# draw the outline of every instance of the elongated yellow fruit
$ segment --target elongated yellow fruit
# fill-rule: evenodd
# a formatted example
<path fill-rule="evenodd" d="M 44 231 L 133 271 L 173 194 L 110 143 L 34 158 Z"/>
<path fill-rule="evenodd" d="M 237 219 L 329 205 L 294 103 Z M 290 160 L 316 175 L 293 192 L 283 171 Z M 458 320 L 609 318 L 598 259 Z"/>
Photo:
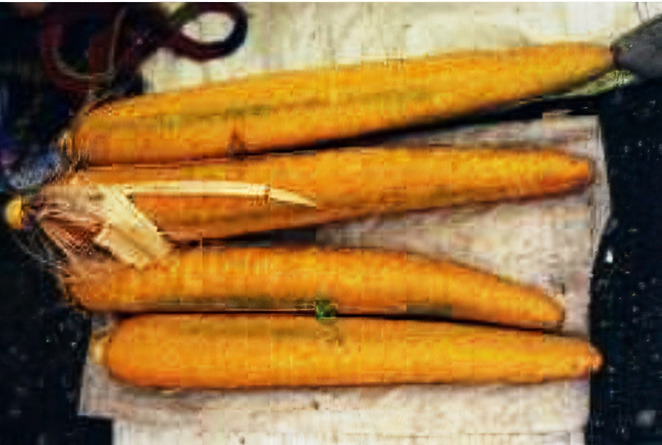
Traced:
<path fill-rule="evenodd" d="M 316 305 L 331 306 L 341 314 L 416 314 L 476 320 L 528 327 L 555 327 L 563 320 L 563 309 L 557 302 L 538 289 L 504 281 L 493 275 L 444 261 L 437 261 L 397 252 L 346 249 L 342 250 L 274 248 L 230 248 L 226 249 L 197 249 L 174 253 L 165 260 L 139 271 L 134 268 L 119 266 L 94 274 L 86 268 L 82 275 L 70 283 L 71 295 L 87 308 L 94 311 L 136 312 L 170 311 L 181 312 L 254 310 L 312 311 Z"/>
<path fill-rule="evenodd" d="M 421 58 L 341 67 L 329 69 L 279 73 L 252 77 L 178 92 L 154 94 L 117 101 L 98 108 L 80 119 L 65 142 L 75 156 L 82 156 L 92 165 L 108 165 L 118 163 L 159 163 L 202 158 L 219 158 L 239 152 L 252 153 L 340 138 L 474 113 L 546 94 L 561 92 L 613 69 L 612 55 L 607 47 L 575 43 L 551 45 L 492 51 L 445 54 Z"/>
<path fill-rule="evenodd" d="M 552 380 L 586 378 L 601 366 L 601 355 L 585 341 L 530 332 L 438 323 L 366 319 L 336 319 L 322 323 L 310 317 L 296 317 L 284 315 L 150 315 L 131 318 L 121 322 L 106 340 L 96 345 L 97 357 L 115 378 L 137 386 L 173 389 L 207 388 L 218 389 L 234 388 L 380 385 L 424 383 L 535 383 Z"/>
<path fill-rule="evenodd" d="M 225 237 L 260 231 L 298 227 L 371 215 L 495 201 L 540 197 L 573 191 L 588 184 L 591 179 L 591 165 L 588 160 L 572 156 L 552 148 L 485 148 L 456 146 L 448 148 L 378 148 L 324 151 L 285 155 L 271 155 L 253 159 L 178 166 L 157 166 L 153 167 L 121 166 L 92 168 L 71 179 L 70 183 L 119 184 L 136 187 L 146 184 L 172 181 L 176 192 L 176 181 L 236 181 L 242 183 L 259 184 L 294 194 L 315 205 L 290 204 L 266 199 L 187 194 L 139 193 L 132 197 L 136 207 L 149 217 L 170 239 L 184 241 Z"/>

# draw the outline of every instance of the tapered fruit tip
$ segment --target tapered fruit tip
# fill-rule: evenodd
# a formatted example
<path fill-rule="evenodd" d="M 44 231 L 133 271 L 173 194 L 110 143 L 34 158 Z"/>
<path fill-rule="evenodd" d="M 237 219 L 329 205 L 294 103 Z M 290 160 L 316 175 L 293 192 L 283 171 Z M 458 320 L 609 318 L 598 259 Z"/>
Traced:
<path fill-rule="evenodd" d="M 15 230 L 19 230 L 23 228 L 24 213 L 23 210 L 24 205 L 23 198 L 19 196 L 16 196 L 9 201 L 5 209 L 5 218 L 7 223 L 11 228 Z"/>
<path fill-rule="evenodd" d="M 568 168 L 567 173 L 572 181 L 578 186 L 584 186 L 588 185 L 593 182 L 594 175 L 594 171 L 592 163 L 588 159 L 584 159 L 574 158 Z"/>
<path fill-rule="evenodd" d="M 561 328 L 565 319 L 565 309 L 561 299 L 552 295 L 548 294 L 541 290 L 535 289 L 531 297 L 531 304 L 520 305 L 520 310 L 516 312 L 517 316 L 517 324 L 529 328 L 542 329 L 546 331 L 555 331 Z M 510 318 L 506 323 L 513 323 Z"/>
<path fill-rule="evenodd" d="M 551 191 L 568 191 L 589 186 L 593 181 L 594 173 L 594 169 L 591 161 L 587 159 L 566 154 L 567 153 L 557 153 L 554 158 L 545 161 L 548 163 L 542 168 L 546 169 L 546 173 L 543 178 L 543 183 Z"/>
<path fill-rule="evenodd" d="M 603 364 L 603 358 L 599 351 L 592 346 L 591 345 L 589 349 L 590 353 L 590 372 L 596 372 L 600 370 Z"/>

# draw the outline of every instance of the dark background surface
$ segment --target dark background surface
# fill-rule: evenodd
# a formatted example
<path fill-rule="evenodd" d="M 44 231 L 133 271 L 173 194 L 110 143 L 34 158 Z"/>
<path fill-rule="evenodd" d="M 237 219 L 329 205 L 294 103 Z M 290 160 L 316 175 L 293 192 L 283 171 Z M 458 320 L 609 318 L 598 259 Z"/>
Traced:
<path fill-rule="evenodd" d="M 653 83 L 611 93 L 600 101 L 599 111 L 605 146 L 612 204 L 612 213 L 594 268 L 590 311 L 592 341 L 606 353 L 606 367 L 592 382 L 592 417 L 587 436 L 593 444 L 632 443 L 643 444 L 662 443 L 662 174 L 662 84 Z"/>
<path fill-rule="evenodd" d="M 105 420 L 77 417 L 80 379 L 90 331 L 88 317 L 68 305 L 56 288 L 50 275 L 36 261 L 21 250 L 6 227 L 1 226 L 0 234 L 0 445 L 111 444 L 111 424 Z M 38 37 L 40 23 L 37 19 L 20 18 L 8 3 L 0 6 L 0 96 L 4 99 L 0 108 L 0 156 L 9 152 L 38 152 L 66 123 L 74 109 L 70 98 L 53 88 L 40 65 Z M 81 40 L 67 41 L 65 53 L 73 62 L 84 58 L 86 28 L 80 30 Z M 0 191 L 7 186 L 4 176 L 0 182 Z M 0 193 L 0 204 L 4 205 L 7 195 Z"/>
<path fill-rule="evenodd" d="M 662 444 L 662 224 L 662 85 L 653 82 L 590 99 L 524 107 L 509 113 L 484 117 L 480 120 L 534 118 L 550 108 L 574 109 L 579 114 L 599 114 L 604 136 L 613 213 L 600 248 L 592 282 L 591 327 L 592 341 L 606 356 L 606 367 L 592 380 L 591 417 L 586 434 L 588 444 Z M 79 381 L 88 344 L 89 320 L 85 314 L 69 306 L 55 287 L 49 274 L 19 248 L 8 230 L 0 226 L 0 431 L 0 445 L 46 444 L 111 444 L 111 426 L 107 420 L 78 417 Z M 46 143 L 67 121 L 71 111 L 69 99 L 52 88 L 40 72 L 37 41 L 38 21 L 17 18 L 8 5 L 0 5 L 0 85 L 8 87 L 9 105 L 2 115 L 2 129 L 17 138 L 18 147 Z M 71 45 L 72 54 L 84 54 L 74 41 Z"/>

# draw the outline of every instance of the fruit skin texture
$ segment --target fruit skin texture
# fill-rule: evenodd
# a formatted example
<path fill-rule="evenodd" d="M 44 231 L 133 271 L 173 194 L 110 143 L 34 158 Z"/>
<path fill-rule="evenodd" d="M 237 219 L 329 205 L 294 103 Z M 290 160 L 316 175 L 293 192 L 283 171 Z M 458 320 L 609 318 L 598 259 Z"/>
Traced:
<path fill-rule="evenodd" d="M 174 166 L 118 166 L 88 169 L 69 179 L 69 183 L 114 184 L 135 184 L 159 181 L 231 181 L 264 185 L 296 194 L 314 203 L 314 207 L 275 202 L 254 197 L 245 197 L 139 194 L 132 197 L 137 208 L 151 219 L 170 239 L 183 242 L 211 238 L 221 238 L 270 230 L 299 227 L 372 215 L 507 200 L 542 197 L 575 191 L 589 184 L 592 179 L 592 168 L 589 160 L 569 155 L 556 148 L 495 148 L 457 146 L 448 148 L 405 147 L 334 150 L 284 155 L 273 155 L 245 160 Z"/>
<path fill-rule="evenodd" d="M 562 43 L 493 51 L 471 51 L 437 55 L 401 61 L 390 61 L 318 70 L 300 71 L 262 75 L 176 92 L 153 94 L 115 101 L 92 111 L 78 120 L 65 144 L 74 158 L 82 157 L 91 165 L 101 165 L 175 162 L 184 160 L 227 157 L 237 153 L 254 153 L 359 135 L 376 131 L 457 117 L 564 91 L 588 81 L 613 69 L 613 58 L 610 48 L 579 43 Z"/>
<path fill-rule="evenodd" d="M 87 267 L 69 286 L 70 293 L 81 305 L 92 311 L 141 312 L 164 311 L 179 312 L 250 310 L 312 311 L 318 303 L 331 305 L 341 314 L 408 314 L 441 316 L 527 327 L 557 327 L 563 319 L 563 307 L 539 289 L 503 281 L 494 275 L 445 261 L 426 259 L 398 252 L 350 249 L 336 250 L 316 248 L 244 248 L 202 249 L 176 251 L 163 261 L 140 270 L 127 266 L 110 267 L 93 275 Z"/>
<path fill-rule="evenodd" d="M 137 386 L 171 389 L 205 388 L 218 389 L 273 387 L 380 385 L 419 383 L 536 383 L 552 380 L 586 378 L 602 364 L 601 356 L 585 341 L 573 338 L 559 337 L 532 332 L 440 323 L 367 319 L 336 319 L 320 322 L 311 317 L 283 315 L 191 315 L 144 315 L 122 321 L 103 343 L 99 358 L 115 378 Z"/>

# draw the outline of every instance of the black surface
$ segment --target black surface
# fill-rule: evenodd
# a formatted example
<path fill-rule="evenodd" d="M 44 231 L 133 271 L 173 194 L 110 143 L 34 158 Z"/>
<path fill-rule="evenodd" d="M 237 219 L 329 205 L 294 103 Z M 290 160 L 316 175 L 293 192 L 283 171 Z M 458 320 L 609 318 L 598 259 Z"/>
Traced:
<path fill-rule="evenodd" d="M 591 324 L 592 341 L 606 354 L 607 366 L 592 381 L 592 417 L 587 434 L 591 443 L 662 443 L 662 218 L 662 84 L 652 83 L 636 88 L 626 88 L 605 97 L 600 106 L 600 116 L 604 137 L 613 212 L 595 265 L 592 285 Z"/>
<path fill-rule="evenodd" d="M 79 423 L 77 416 L 80 376 L 87 348 L 90 327 L 88 317 L 70 307 L 58 292 L 50 275 L 36 266 L 34 261 L 14 246 L 13 240 L 4 229 L 0 237 L 0 287 L 2 294 L 0 302 L 0 409 L 2 424 L 0 444 L 62 444 L 75 443 L 76 438 L 97 425 L 86 422 Z M 86 442 L 79 443 L 105 443 L 101 441 Z"/>
<path fill-rule="evenodd" d="M 0 445 L 111 444 L 110 422 L 100 419 L 88 419 L 77 416 L 82 366 L 87 349 L 90 326 L 88 317 L 70 307 L 55 287 L 52 277 L 18 248 L 6 227 L 0 226 Z M 67 122 L 73 110 L 68 97 L 53 88 L 41 70 L 38 41 L 39 21 L 18 18 L 8 4 L 0 5 L 0 32 L 3 37 L 0 47 L 0 90 L 5 94 L 0 121 L 0 155 L 13 151 L 21 156 L 37 154 Z M 4 173 L 0 181 L 0 191 L 6 190 L 7 182 Z M 67 48 L 80 53 L 80 45 Z M 7 196 L 0 195 L 3 207 Z"/>

